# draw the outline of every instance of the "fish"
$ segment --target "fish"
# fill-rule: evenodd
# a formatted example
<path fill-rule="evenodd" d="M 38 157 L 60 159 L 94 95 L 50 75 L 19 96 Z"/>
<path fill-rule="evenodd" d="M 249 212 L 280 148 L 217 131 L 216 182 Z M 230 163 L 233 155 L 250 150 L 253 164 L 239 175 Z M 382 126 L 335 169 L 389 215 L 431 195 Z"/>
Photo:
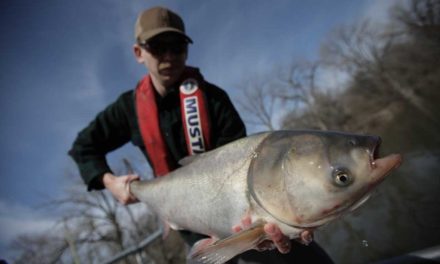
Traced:
<path fill-rule="evenodd" d="M 181 161 L 182 167 L 163 177 L 159 177 L 149 181 L 132 181 L 129 186 L 131 194 L 144 203 L 173 229 L 181 229 L 203 234 L 209 238 L 194 245 L 190 253 L 190 259 L 203 263 L 223 263 L 237 255 L 253 248 L 267 238 L 263 229 L 264 223 L 275 223 L 285 235 L 292 239 L 298 238 L 303 230 L 313 230 L 359 207 L 368 199 L 372 191 L 384 180 L 387 175 L 401 164 L 403 157 L 399 154 L 392 154 L 379 158 L 380 137 L 372 135 L 362 135 L 336 131 L 302 130 L 281 130 L 259 133 L 240 139 L 205 153 L 186 157 Z M 245 216 L 249 216 L 254 224 L 247 229 L 234 233 L 232 227 L 240 222 Z"/>

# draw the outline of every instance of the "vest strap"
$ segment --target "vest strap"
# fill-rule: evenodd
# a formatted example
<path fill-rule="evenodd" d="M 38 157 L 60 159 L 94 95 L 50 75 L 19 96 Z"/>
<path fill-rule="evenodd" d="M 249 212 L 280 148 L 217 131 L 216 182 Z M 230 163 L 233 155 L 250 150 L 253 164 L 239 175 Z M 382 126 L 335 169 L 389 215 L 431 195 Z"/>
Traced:
<path fill-rule="evenodd" d="M 190 155 L 204 152 L 211 149 L 210 138 L 210 125 L 208 111 L 203 87 L 204 79 L 196 68 L 187 67 L 184 72 L 179 88 L 183 127 L 188 153 Z M 154 87 L 150 75 L 146 75 L 139 83 L 135 92 L 135 101 L 139 127 L 146 151 L 152 165 L 153 171 L 155 176 L 163 176 L 174 170 L 177 166 L 170 154 L 160 128 L 158 109 L 156 104 Z"/>
<path fill-rule="evenodd" d="M 183 126 L 187 144 L 188 154 L 190 155 L 202 153 L 210 149 L 209 126 L 207 110 L 206 108 L 204 95 L 202 91 L 199 87 L 199 82 L 195 79 L 189 78 L 184 81 L 180 87 L 180 97 L 182 117 Z"/>

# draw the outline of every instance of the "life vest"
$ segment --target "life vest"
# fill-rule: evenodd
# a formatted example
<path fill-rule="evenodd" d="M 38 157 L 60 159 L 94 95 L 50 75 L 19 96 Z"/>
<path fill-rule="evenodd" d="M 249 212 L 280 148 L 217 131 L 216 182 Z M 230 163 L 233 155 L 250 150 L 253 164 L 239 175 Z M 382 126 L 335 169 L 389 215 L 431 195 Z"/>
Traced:
<path fill-rule="evenodd" d="M 183 129 L 184 131 L 188 154 L 189 155 L 205 152 L 211 148 L 210 135 L 210 128 L 208 112 L 205 96 L 203 90 L 204 80 L 198 69 L 187 67 L 182 76 L 179 87 Z M 164 176 L 176 168 L 168 149 L 162 133 L 160 129 L 158 108 L 157 108 L 154 89 L 150 74 L 147 74 L 139 83 L 135 92 L 135 100 L 138 122 L 142 138 L 155 176 Z"/>

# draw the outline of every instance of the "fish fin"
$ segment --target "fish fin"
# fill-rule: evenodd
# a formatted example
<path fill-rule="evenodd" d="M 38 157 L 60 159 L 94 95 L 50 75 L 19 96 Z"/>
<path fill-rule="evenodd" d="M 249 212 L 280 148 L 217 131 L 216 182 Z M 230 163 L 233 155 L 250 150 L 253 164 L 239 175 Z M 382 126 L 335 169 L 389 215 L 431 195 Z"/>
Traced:
<path fill-rule="evenodd" d="M 177 224 L 170 222 L 166 222 L 166 223 L 169 227 L 170 228 L 174 230 L 182 230 L 182 228 L 180 228 Z"/>
<path fill-rule="evenodd" d="M 162 231 L 163 229 L 162 235 L 162 239 L 165 240 L 169 235 L 171 227 L 169 226 L 171 225 L 167 224 L 169 223 L 164 221 L 162 224 Z"/>
<path fill-rule="evenodd" d="M 263 223 L 260 223 L 247 229 L 234 234 L 224 239 L 216 241 L 201 241 L 201 244 L 197 243 L 190 252 L 189 258 L 198 262 L 206 264 L 220 264 L 225 262 L 237 255 L 255 247 L 267 237 L 265 232 Z"/>
<path fill-rule="evenodd" d="M 216 242 L 218 241 L 218 239 L 211 237 L 212 238 L 208 238 L 202 239 L 196 242 L 191 248 L 189 253 L 187 257 L 188 259 L 192 259 L 193 256 L 198 252 L 202 251 L 207 247 L 211 246 L 212 245 Z"/>
<path fill-rule="evenodd" d="M 177 224 L 170 222 L 166 221 L 162 221 L 162 229 L 163 231 L 162 238 L 165 240 L 168 236 L 170 232 L 170 230 L 174 230 L 178 231 L 179 230 L 183 230 Z"/>

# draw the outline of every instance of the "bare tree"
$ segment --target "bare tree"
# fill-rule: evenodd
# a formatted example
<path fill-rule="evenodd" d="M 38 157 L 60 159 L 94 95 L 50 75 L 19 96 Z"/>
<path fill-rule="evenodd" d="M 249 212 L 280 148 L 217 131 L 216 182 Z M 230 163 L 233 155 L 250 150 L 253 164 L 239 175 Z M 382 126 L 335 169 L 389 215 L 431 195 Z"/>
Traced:
<path fill-rule="evenodd" d="M 329 71 L 322 62 L 307 63 L 303 63 L 294 64 L 290 67 L 288 73 L 280 76 L 279 80 L 282 86 L 276 96 L 282 100 L 285 105 L 291 106 L 290 111 L 283 120 L 282 127 L 287 129 L 310 128 L 324 130 L 332 129 L 344 120 L 343 109 L 334 96 L 335 92 L 330 90 L 321 79 L 320 75 Z M 334 114 L 329 113 L 334 112 Z"/>
<path fill-rule="evenodd" d="M 241 89 L 242 93 L 241 98 L 238 102 L 241 109 L 244 114 L 245 119 L 246 123 L 261 129 L 264 130 L 275 130 L 277 127 L 275 119 L 276 107 L 277 101 L 274 95 L 274 90 L 271 89 L 269 82 L 254 79 L 247 82 Z"/>
<path fill-rule="evenodd" d="M 316 232 L 317 239 L 338 263 L 372 262 L 437 244 L 440 230 L 439 210 L 440 196 L 437 191 L 439 187 L 438 166 L 440 143 L 438 135 L 440 131 L 440 29 L 440 2 L 432 0 L 413 0 L 410 5 L 393 7 L 392 24 L 376 27 L 369 21 L 338 28 L 322 46 L 321 61 L 313 63 L 293 63 L 287 72 L 276 71 L 269 86 L 271 93 L 265 94 L 280 102 L 270 116 L 276 116 L 281 107 L 285 112 L 281 127 L 291 129 L 306 128 L 339 130 L 380 135 L 383 139 L 382 152 L 398 152 L 404 154 L 405 160 L 397 175 L 391 176 L 376 196 L 359 211 Z M 324 88 L 325 82 L 320 81 L 320 71 L 330 66 L 338 68 L 348 76 L 344 89 L 336 91 Z M 264 104 L 254 111 L 265 107 Z"/>
<path fill-rule="evenodd" d="M 62 262 L 61 257 L 66 250 L 68 250 L 68 244 L 66 240 L 61 236 L 42 234 L 38 235 L 22 235 L 15 239 L 12 243 L 11 248 L 22 253 L 15 261 L 16 264 L 23 264 L 27 263 L 31 264 L 46 263 L 67 263 L 63 261 Z"/>
<path fill-rule="evenodd" d="M 325 62 L 344 68 L 352 75 L 353 81 L 351 86 L 353 91 L 360 92 L 355 86 L 361 86 L 366 79 L 371 88 L 362 88 L 387 97 L 391 100 L 400 102 L 416 111 L 430 122 L 440 126 L 439 118 L 431 101 L 433 97 L 438 99 L 439 92 L 426 86 L 427 80 L 431 81 L 431 85 L 435 83 L 438 75 L 439 42 L 440 28 L 439 20 L 440 14 L 439 1 L 412 1 L 411 8 L 403 6 L 398 6 L 392 9 L 395 19 L 393 23 L 380 29 L 374 28 L 367 22 L 349 26 L 344 26 L 335 31 L 323 46 L 321 54 Z M 427 97 L 425 92 L 421 91 L 430 89 L 431 94 Z M 382 106 L 375 111 L 382 111 Z"/>
<path fill-rule="evenodd" d="M 149 213 L 145 205 L 140 203 L 135 205 L 125 206 L 116 201 L 110 193 L 106 191 L 85 192 L 83 184 L 78 182 L 67 189 L 65 198 L 49 201 L 44 208 L 51 210 L 60 210 L 59 219 L 54 227 L 43 234 L 19 237 L 12 243 L 11 248 L 21 253 L 16 262 L 21 263 L 101 263 L 127 248 L 138 244 L 150 234 L 155 232 L 161 224 L 157 217 Z M 155 263 L 185 263 L 185 248 L 182 240 L 178 235 L 172 234 L 168 239 L 157 241 L 143 251 L 137 256 L 129 256 L 117 263 L 147 263 L 151 260 Z M 68 178 L 80 178 L 76 174 Z"/>
<path fill-rule="evenodd" d="M 367 72 L 371 70 L 372 64 L 383 57 L 383 52 L 386 52 L 388 46 L 395 40 L 394 35 L 390 35 L 390 37 L 385 39 L 382 38 L 382 33 L 367 20 L 351 25 L 346 25 L 336 28 L 329 36 L 325 44 L 321 46 L 321 57 L 324 63 L 336 65 L 344 69 L 352 74 L 361 71 Z"/>
<path fill-rule="evenodd" d="M 394 19 L 403 29 L 403 31 L 417 39 L 429 39 L 435 42 L 440 42 L 440 35 L 438 34 L 440 25 L 440 2 L 436 0 L 414 0 L 410 2 L 410 8 L 405 8 L 407 7 L 401 5 L 397 5 L 394 9 L 391 10 L 391 14 Z"/>
<path fill-rule="evenodd" d="M 317 80 L 321 65 L 319 62 L 313 63 L 302 62 L 300 63 L 293 63 L 287 70 L 275 69 L 270 75 L 275 77 L 260 79 L 256 78 L 246 82 L 242 87 L 242 95 L 239 101 L 239 105 L 243 113 L 245 113 L 245 119 L 248 124 L 266 129 L 273 130 L 283 128 L 289 128 L 286 120 L 293 119 L 300 116 L 303 122 L 294 124 L 300 126 L 313 123 L 315 128 L 324 130 L 329 128 L 328 122 L 319 112 L 321 110 L 316 108 L 317 102 L 325 100 L 328 96 L 326 91 L 317 85 Z M 307 117 L 304 117 L 305 111 L 310 111 Z"/>

